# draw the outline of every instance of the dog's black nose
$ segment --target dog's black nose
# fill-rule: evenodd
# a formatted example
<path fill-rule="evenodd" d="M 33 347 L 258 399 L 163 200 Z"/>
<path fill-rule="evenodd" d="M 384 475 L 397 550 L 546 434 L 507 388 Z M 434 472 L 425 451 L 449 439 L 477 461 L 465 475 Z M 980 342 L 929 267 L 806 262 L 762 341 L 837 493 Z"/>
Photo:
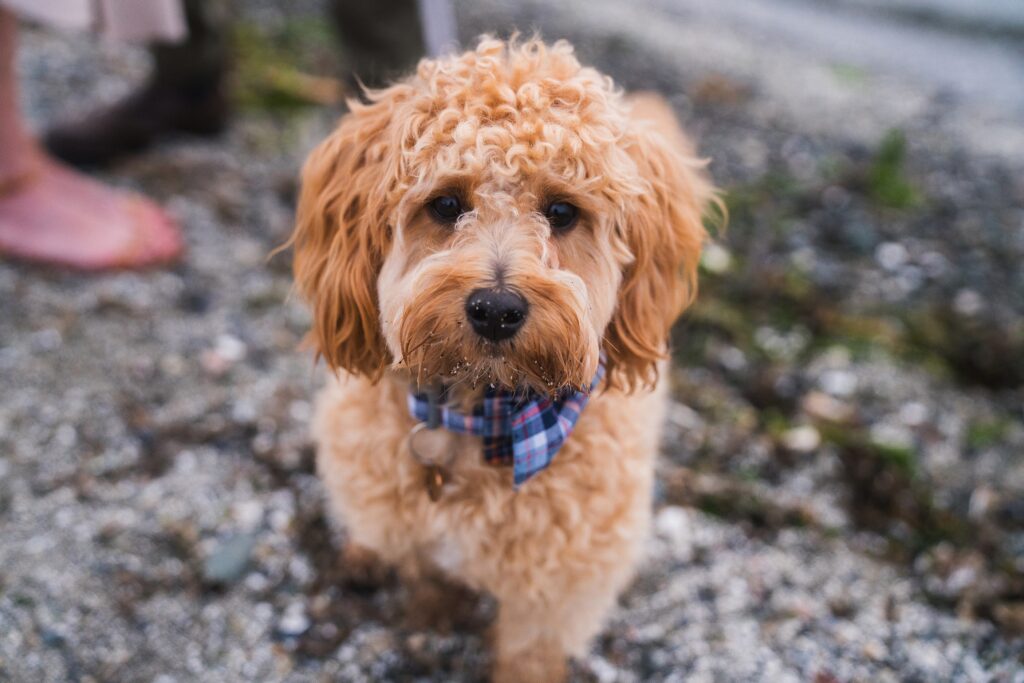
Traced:
<path fill-rule="evenodd" d="M 525 299 L 517 293 L 508 290 L 478 289 L 470 294 L 466 302 L 466 314 L 475 332 L 485 338 L 495 342 L 511 338 L 522 326 L 528 313 L 528 305 Z"/>

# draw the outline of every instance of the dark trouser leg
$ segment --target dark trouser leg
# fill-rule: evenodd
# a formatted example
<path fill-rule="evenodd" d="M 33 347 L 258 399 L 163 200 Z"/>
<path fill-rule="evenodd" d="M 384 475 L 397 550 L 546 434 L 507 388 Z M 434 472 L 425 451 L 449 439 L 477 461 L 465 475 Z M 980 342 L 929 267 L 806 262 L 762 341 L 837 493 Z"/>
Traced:
<path fill-rule="evenodd" d="M 419 59 L 424 56 L 424 44 L 416 0 L 330 0 L 330 10 L 341 40 L 341 47 L 351 76 L 372 87 L 381 87 L 412 70 Z"/>
<path fill-rule="evenodd" d="M 226 123 L 228 113 L 226 83 L 230 59 L 229 0 L 184 0 L 189 33 L 186 41 L 176 44 L 160 44 L 150 47 L 154 57 L 154 69 L 146 85 L 120 102 L 91 114 L 82 120 L 63 123 L 51 129 L 43 139 L 50 153 L 67 162 L 78 165 L 104 165 L 126 154 L 143 150 L 168 132 L 177 131 L 208 135 L 220 132 Z"/>
<path fill-rule="evenodd" d="M 222 88 L 229 70 L 231 45 L 229 27 L 231 16 L 228 0 L 183 0 L 188 28 L 188 39 L 180 43 L 158 43 L 150 47 L 155 61 L 151 81 L 161 86 L 202 95 Z"/>

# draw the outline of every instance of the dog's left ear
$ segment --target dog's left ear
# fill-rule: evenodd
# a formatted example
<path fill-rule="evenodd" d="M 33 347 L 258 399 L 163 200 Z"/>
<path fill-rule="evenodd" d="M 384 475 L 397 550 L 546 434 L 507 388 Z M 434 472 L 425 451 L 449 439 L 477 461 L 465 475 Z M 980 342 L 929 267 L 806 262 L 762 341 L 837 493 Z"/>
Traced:
<path fill-rule="evenodd" d="M 371 104 L 349 103 L 351 111 L 341 120 L 336 130 L 311 153 L 304 167 L 295 229 L 290 242 L 295 247 L 294 271 L 297 288 L 313 308 L 313 327 L 311 335 L 319 353 L 333 370 L 342 369 L 377 380 L 389 361 L 389 354 L 382 334 L 376 281 L 392 239 L 389 209 L 390 197 L 397 182 L 397 143 L 391 139 L 390 123 L 396 106 L 402 101 L 403 86 L 399 85 L 373 93 Z"/>
<path fill-rule="evenodd" d="M 657 380 L 657 363 L 666 356 L 669 332 L 676 319 L 696 296 L 698 263 L 706 234 L 702 220 L 708 204 L 718 202 L 714 189 L 704 171 L 705 163 L 695 157 L 670 108 L 658 95 L 639 95 L 631 98 L 632 112 L 631 143 L 628 150 L 650 190 L 637 197 L 624 215 L 619 230 L 634 258 L 624 274 L 616 311 L 606 332 L 609 384 L 625 389 L 652 384 Z"/>

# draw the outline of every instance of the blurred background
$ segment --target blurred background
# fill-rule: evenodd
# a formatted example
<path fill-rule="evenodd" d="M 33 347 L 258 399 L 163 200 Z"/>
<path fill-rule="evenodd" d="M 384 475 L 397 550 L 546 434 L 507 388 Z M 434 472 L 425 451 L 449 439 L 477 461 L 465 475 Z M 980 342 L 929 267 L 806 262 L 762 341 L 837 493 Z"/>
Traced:
<path fill-rule="evenodd" d="M 451 9 L 462 47 L 481 33 L 521 31 L 572 40 L 582 60 L 612 75 L 623 89 L 657 89 L 669 99 L 725 193 L 731 223 L 703 257 L 701 296 L 676 329 L 672 408 L 665 438 L 649 559 L 588 656 L 573 666 L 578 681 L 1024 681 L 1024 77 L 1024 5 L 1018 0 L 587 0 L 458 0 Z M 326 520 L 306 428 L 319 376 L 309 355 L 296 350 L 309 319 L 290 291 L 290 256 L 266 257 L 290 232 L 299 163 L 339 116 L 359 63 L 323 0 L 237 0 L 227 13 L 229 125 L 216 137 L 173 134 L 97 173 L 107 183 L 144 192 L 165 206 L 181 225 L 189 251 L 178 264 L 154 271 L 85 275 L 0 261 L 0 681 L 481 680 L 486 674 L 485 629 L 494 607 L 485 600 L 460 607 L 440 631 L 403 621 L 400 588 L 390 577 L 355 576 L 336 560 L 342 532 Z M 25 114 L 40 131 L 133 93 L 149 75 L 153 59 L 144 48 L 24 26 L 17 61 Z"/>

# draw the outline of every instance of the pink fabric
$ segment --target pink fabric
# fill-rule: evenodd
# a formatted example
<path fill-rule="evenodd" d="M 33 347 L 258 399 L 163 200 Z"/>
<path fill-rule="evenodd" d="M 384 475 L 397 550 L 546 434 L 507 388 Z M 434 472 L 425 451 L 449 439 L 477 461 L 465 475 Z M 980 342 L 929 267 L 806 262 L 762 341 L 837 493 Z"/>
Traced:
<path fill-rule="evenodd" d="M 181 0 L 0 0 L 0 4 L 25 19 L 42 22 L 60 29 L 77 30 L 94 30 L 114 40 L 142 42 L 150 41 L 173 42 L 181 40 L 188 34 Z"/>

